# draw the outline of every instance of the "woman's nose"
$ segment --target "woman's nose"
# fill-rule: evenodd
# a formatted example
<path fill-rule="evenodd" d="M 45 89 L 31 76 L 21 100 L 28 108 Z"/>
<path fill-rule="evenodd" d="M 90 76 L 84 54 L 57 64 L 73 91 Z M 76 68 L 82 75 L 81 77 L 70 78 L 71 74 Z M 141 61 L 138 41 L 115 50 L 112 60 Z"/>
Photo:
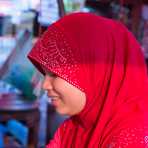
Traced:
<path fill-rule="evenodd" d="M 51 90 L 53 88 L 52 85 L 52 78 L 51 78 L 47 75 L 45 75 L 42 85 L 43 90 Z"/>

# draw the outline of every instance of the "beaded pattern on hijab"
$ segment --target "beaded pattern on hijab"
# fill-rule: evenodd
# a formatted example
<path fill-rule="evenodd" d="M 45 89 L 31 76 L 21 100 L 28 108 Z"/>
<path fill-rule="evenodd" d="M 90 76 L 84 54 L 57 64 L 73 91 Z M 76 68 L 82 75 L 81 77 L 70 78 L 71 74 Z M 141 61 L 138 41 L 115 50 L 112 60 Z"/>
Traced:
<path fill-rule="evenodd" d="M 36 56 L 39 56 L 37 57 L 42 65 L 49 70 L 55 73 L 60 77 L 64 79 L 71 84 L 78 88 L 82 91 L 84 91 L 84 89 L 80 87 L 79 82 L 76 77 L 77 73 L 78 75 L 79 69 L 78 63 L 74 58 L 74 56 L 72 52 L 71 53 L 71 48 L 72 48 L 69 44 L 64 34 L 58 27 L 52 26 L 51 25 L 50 29 L 45 32 L 42 37 L 35 46 L 34 48 L 36 49 L 36 53 L 33 54 L 40 53 Z"/>
<path fill-rule="evenodd" d="M 148 127 L 144 126 L 146 127 L 129 128 L 126 129 L 121 131 L 119 135 L 118 136 L 114 136 L 111 143 L 109 144 L 108 148 L 113 148 L 117 147 L 122 148 L 120 147 L 125 148 L 133 144 L 133 143 L 137 143 L 137 140 L 139 144 L 140 142 L 141 147 L 146 148 L 148 148 Z"/>

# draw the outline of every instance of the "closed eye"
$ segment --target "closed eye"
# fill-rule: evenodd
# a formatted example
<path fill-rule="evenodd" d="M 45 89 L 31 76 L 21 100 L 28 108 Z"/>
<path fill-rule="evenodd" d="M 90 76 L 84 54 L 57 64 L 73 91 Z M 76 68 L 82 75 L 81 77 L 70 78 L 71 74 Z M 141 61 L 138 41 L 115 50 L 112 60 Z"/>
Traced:
<path fill-rule="evenodd" d="M 56 74 L 50 71 L 47 71 L 47 70 L 43 68 L 43 69 L 45 73 L 46 74 L 51 77 L 55 77 L 53 78 L 58 77 Z"/>
<path fill-rule="evenodd" d="M 51 72 L 47 72 L 47 74 L 51 77 L 57 77 L 57 75 L 55 73 Z"/>

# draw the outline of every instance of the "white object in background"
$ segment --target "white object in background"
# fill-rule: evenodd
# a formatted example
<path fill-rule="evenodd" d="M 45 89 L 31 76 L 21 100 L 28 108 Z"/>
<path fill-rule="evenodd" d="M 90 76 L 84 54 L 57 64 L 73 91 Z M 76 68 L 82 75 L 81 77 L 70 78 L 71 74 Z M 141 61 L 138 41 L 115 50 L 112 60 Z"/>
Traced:
<path fill-rule="evenodd" d="M 59 13 L 57 0 L 42 0 L 40 5 L 40 9 L 38 21 L 43 25 L 47 25 L 47 26 L 59 19 Z"/>

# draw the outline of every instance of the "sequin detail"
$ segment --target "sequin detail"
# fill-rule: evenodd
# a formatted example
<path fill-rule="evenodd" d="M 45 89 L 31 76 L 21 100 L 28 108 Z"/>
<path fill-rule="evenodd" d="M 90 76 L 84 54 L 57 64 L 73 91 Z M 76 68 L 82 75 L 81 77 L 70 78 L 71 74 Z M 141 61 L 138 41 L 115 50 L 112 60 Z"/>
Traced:
<path fill-rule="evenodd" d="M 136 147 L 137 148 L 148 148 L 148 127 L 138 127 L 136 128 L 127 128 L 126 130 L 122 130 L 119 134 L 113 137 L 112 142 L 106 147 L 109 148 L 133 148 L 135 147 L 131 147 L 135 145 Z"/>
<path fill-rule="evenodd" d="M 78 73 L 80 68 L 78 63 L 74 56 L 74 52 L 73 54 L 72 51 L 75 51 L 68 41 L 65 34 L 56 26 L 56 28 L 53 24 L 53 26 L 50 26 L 50 30 L 49 28 L 38 41 L 35 45 L 30 55 L 28 56 L 33 59 L 38 63 L 39 63 L 47 69 L 57 74 L 57 75 L 65 80 L 74 86 L 78 88 L 83 91 L 84 91 L 84 88 L 81 87 L 78 79 L 77 78 Z"/>

